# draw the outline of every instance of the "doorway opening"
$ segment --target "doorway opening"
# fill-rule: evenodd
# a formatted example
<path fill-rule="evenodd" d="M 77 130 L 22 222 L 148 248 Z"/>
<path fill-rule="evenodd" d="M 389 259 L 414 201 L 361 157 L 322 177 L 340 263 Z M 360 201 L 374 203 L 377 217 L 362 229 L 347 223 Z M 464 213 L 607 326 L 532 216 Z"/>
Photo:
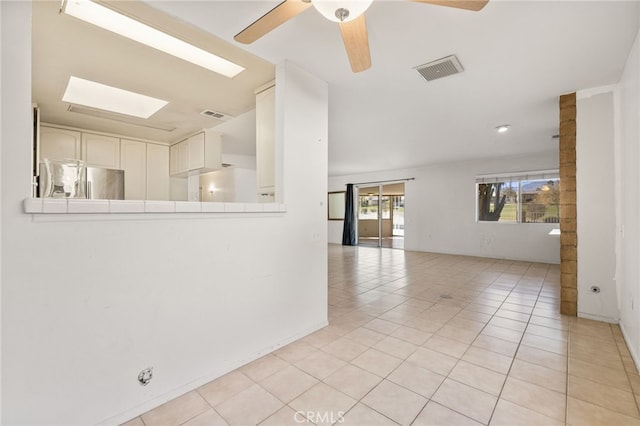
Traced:
<path fill-rule="evenodd" d="M 359 245 L 403 249 L 404 245 L 404 183 L 394 183 L 390 184 L 358 187 L 358 219 L 357 224 Z"/>

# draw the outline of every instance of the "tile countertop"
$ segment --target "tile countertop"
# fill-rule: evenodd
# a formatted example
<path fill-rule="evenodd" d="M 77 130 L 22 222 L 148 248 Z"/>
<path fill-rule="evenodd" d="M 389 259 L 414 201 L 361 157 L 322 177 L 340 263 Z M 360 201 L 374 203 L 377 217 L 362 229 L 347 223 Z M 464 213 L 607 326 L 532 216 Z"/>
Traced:
<path fill-rule="evenodd" d="M 210 202 L 176 201 L 110 200 L 66 199 L 42 198 L 26 198 L 24 202 L 24 212 L 30 214 L 85 214 L 89 213 L 110 214 L 153 213 L 286 213 L 286 205 L 277 203 L 232 203 Z"/>

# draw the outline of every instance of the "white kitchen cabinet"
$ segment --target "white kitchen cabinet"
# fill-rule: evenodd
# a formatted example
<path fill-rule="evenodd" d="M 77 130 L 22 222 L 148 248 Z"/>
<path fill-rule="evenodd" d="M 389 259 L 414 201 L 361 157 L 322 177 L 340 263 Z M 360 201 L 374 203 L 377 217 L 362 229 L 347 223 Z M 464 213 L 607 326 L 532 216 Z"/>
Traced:
<path fill-rule="evenodd" d="M 178 172 L 178 148 L 179 150 L 178 144 L 175 144 L 171 146 L 170 145 L 169 152 L 170 159 L 169 164 L 169 172 L 171 176 L 176 175 Z"/>
<path fill-rule="evenodd" d="M 172 146 L 170 152 L 170 172 L 171 176 L 184 177 L 191 172 L 204 173 L 221 169 L 222 167 L 222 138 L 221 134 L 210 130 L 204 130 Z"/>
<path fill-rule="evenodd" d="M 82 133 L 82 159 L 86 162 L 88 166 L 115 169 L 120 169 L 120 138 L 116 137 L 87 133 Z"/>
<path fill-rule="evenodd" d="M 40 152 L 39 163 L 45 158 L 56 160 L 74 159 L 86 161 L 88 166 L 121 169 L 125 171 L 125 199 L 132 200 L 170 200 L 170 166 L 172 171 L 177 168 L 178 146 L 174 145 L 171 149 L 176 151 L 176 155 L 169 155 L 170 146 L 155 143 L 128 139 L 117 136 L 102 135 L 81 129 L 73 130 L 60 125 L 40 125 Z M 184 144 L 183 157 L 184 167 L 188 168 L 188 144 Z"/>
<path fill-rule="evenodd" d="M 204 132 L 191 136 L 187 141 L 189 149 L 189 164 L 188 166 L 189 170 L 194 170 L 204 168 L 205 164 L 204 152 L 205 148 L 205 137 Z"/>
<path fill-rule="evenodd" d="M 222 169 L 222 134 L 208 129 L 202 132 L 192 136 L 189 138 L 190 156 L 190 170 L 197 170 L 201 173 L 209 172 Z"/>
<path fill-rule="evenodd" d="M 147 144 L 143 142 L 122 139 L 120 146 L 120 163 L 121 167 L 125 172 L 124 178 L 125 186 L 125 199 L 130 200 L 143 200 L 146 198 Z"/>
<path fill-rule="evenodd" d="M 81 132 L 72 130 L 63 129 L 41 125 L 40 128 L 40 155 L 39 162 L 42 162 L 46 159 L 54 160 L 77 159 L 81 159 Z"/>
<path fill-rule="evenodd" d="M 189 144 L 188 140 L 184 140 L 178 144 L 178 148 L 177 173 L 185 173 L 189 171 Z"/>
<path fill-rule="evenodd" d="M 146 151 L 146 200 L 170 200 L 170 195 L 169 160 L 169 146 L 160 145 L 148 143 Z"/>
<path fill-rule="evenodd" d="M 272 201 L 275 190 L 275 86 L 272 85 L 265 88 L 264 87 L 256 91 L 256 167 L 257 189 L 260 201 Z"/>
<path fill-rule="evenodd" d="M 189 170 L 189 149 L 188 140 L 186 139 L 171 146 L 169 153 L 170 158 L 169 161 L 170 166 L 169 168 L 170 176 L 186 176 L 186 174 Z"/>
<path fill-rule="evenodd" d="M 121 139 L 121 165 L 125 173 L 125 199 L 140 200 L 169 200 L 169 146 Z"/>

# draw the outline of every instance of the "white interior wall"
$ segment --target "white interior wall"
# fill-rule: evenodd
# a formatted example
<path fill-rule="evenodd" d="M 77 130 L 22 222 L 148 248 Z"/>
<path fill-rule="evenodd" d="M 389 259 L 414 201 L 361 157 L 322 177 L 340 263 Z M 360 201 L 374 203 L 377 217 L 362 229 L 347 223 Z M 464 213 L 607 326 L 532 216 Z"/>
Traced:
<path fill-rule="evenodd" d="M 231 167 L 204 174 L 199 176 L 200 194 L 201 194 L 200 201 L 209 202 L 232 202 L 255 203 L 258 201 L 256 181 L 256 170 Z"/>
<path fill-rule="evenodd" d="M 111 216 L 97 215 L 34 216 L 22 213 L 22 201 L 30 194 L 29 177 L 31 127 L 30 70 L 30 2 L 0 2 L 2 13 L 2 127 L 1 132 L 2 218 L 2 424 L 117 424 L 220 375 L 276 347 L 327 324 L 326 228 L 316 226 L 327 217 L 325 209 L 318 201 L 326 199 L 327 135 L 327 85 L 290 65 L 278 67 L 281 103 L 294 112 L 295 123 L 279 122 L 284 135 L 278 148 L 286 153 L 281 164 L 285 182 L 283 193 L 287 213 L 241 215 L 149 214 Z M 155 378 L 144 388 L 136 382 L 139 371 L 152 365 Z M 301 144 L 300 140 L 318 140 L 322 143 Z"/>
<path fill-rule="evenodd" d="M 553 169 L 558 168 L 558 151 L 550 151 L 525 156 L 496 158 L 432 165 L 416 169 L 390 171 L 358 175 L 334 177 L 329 179 L 329 191 L 345 190 L 345 183 L 352 183 L 416 177 L 405 183 L 405 250 L 412 250 L 552 263 L 559 263 L 559 238 L 547 235 L 551 229 L 558 228 L 558 224 L 523 224 L 476 222 L 476 194 L 475 177 L 482 174 Z M 328 221 L 329 242 L 341 244 L 343 221 Z"/>
<path fill-rule="evenodd" d="M 578 306 L 578 316 L 610 322 L 618 322 L 618 311 L 615 278 L 615 233 L 614 148 L 614 98 L 613 87 L 609 87 L 577 92 L 576 143 L 576 176 L 577 224 L 578 244 L 577 248 Z M 600 289 L 599 293 L 591 291 L 592 286 Z"/>
<path fill-rule="evenodd" d="M 3 69 L 0 61 L 0 189 L 4 180 L 2 179 L 2 159 L 3 157 L 2 152 L 1 143 L 4 138 L 2 123 L 4 119 L 4 96 L 2 96 L 5 85 Z M 2 270 L 2 252 L 3 244 L 1 243 L 2 239 L 2 198 L 0 195 L 0 378 L 3 377 L 2 372 L 2 329 L 1 325 L 2 321 L 2 279 L 3 275 Z M 7 29 L 7 25 L 3 25 L 3 9 L 0 5 L 0 53 L 9 50 L 9 46 L 4 46 L 7 42 L 7 38 L 2 36 Z M 2 404 L 0 403 L 0 423 L 2 420 Z M 2 387 L 0 383 L 0 402 L 2 402 Z"/>
<path fill-rule="evenodd" d="M 224 148 L 228 145 L 224 144 L 223 145 L 222 162 L 233 166 L 239 168 L 254 170 L 256 169 L 256 155 L 241 155 L 225 153 Z M 223 137 L 223 141 L 226 135 L 226 133 Z M 254 186 L 257 184 L 254 182 Z M 255 128 L 255 123 L 253 125 Z"/>
<path fill-rule="evenodd" d="M 640 365 L 640 319 L 638 307 L 640 288 L 640 224 L 638 219 L 640 206 L 640 126 L 640 32 L 628 57 L 618 89 L 618 100 L 617 104 L 619 137 L 616 138 L 616 192 L 617 198 L 616 243 L 616 275 L 619 295 L 620 325 L 630 350 L 637 365 Z"/>

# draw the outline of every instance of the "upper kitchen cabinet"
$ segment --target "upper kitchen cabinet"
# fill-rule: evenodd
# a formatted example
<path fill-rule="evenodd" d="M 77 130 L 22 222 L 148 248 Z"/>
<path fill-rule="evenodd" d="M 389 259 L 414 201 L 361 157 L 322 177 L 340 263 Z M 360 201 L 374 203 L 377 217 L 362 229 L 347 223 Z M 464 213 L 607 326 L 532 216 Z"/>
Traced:
<path fill-rule="evenodd" d="M 147 163 L 147 144 L 143 142 L 122 139 L 120 149 L 120 164 L 125 173 L 125 183 L 124 188 L 125 194 L 125 199 L 130 200 L 141 200 L 146 199 L 146 185 Z"/>
<path fill-rule="evenodd" d="M 146 200 L 170 200 L 169 162 L 169 147 L 167 146 L 148 143 L 146 151 Z"/>
<path fill-rule="evenodd" d="M 40 150 L 39 161 L 41 162 L 46 158 L 54 160 L 61 160 L 72 159 L 85 161 L 88 166 L 115 169 L 120 169 L 120 137 L 89 133 L 81 129 L 77 130 L 68 129 L 61 126 L 44 124 L 39 127 L 40 139 Z"/>
<path fill-rule="evenodd" d="M 114 169 L 120 168 L 120 139 L 116 137 L 86 133 L 82 133 L 82 158 L 89 166 Z"/>
<path fill-rule="evenodd" d="M 52 127 L 40 126 L 40 148 L 39 163 L 46 159 L 55 160 L 76 159 L 80 159 L 81 145 L 81 133 L 76 131 Z"/>
<path fill-rule="evenodd" d="M 195 134 L 184 140 L 172 146 L 170 152 L 170 170 L 171 176 L 185 177 L 190 172 L 204 173 L 221 169 L 222 167 L 222 138 L 221 134 L 207 129 Z"/>
<path fill-rule="evenodd" d="M 260 201 L 270 202 L 274 200 L 275 186 L 275 86 L 271 84 L 262 87 L 256 90 L 256 164 L 257 188 Z"/>
<path fill-rule="evenodd" d="M 125 200 L 169 200 L 169 146 L 131 140 L 121 139 L 121 167 L 125 172 Z"/>

